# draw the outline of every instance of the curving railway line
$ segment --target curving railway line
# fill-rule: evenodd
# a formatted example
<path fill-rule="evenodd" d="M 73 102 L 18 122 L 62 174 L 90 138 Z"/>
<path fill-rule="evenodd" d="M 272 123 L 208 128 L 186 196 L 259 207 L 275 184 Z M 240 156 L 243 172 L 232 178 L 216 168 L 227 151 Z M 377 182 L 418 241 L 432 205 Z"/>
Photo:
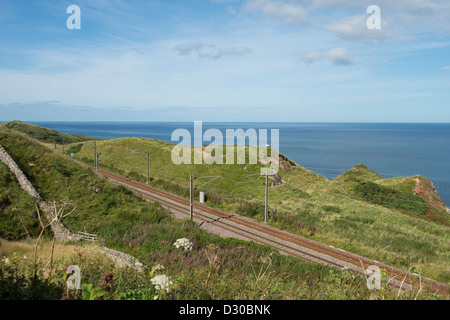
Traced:
<path fill-rule="evenodd" d="M 231 214 L 194 201 L 194 220 L 207 230 L 211 224 L 216 228 L 220 228 L 221 232 L 229 236 L 246 240 L 273 247 L 282 253 L 291 255 L 311 262 L 324 264 L 342 268 L 346 267 L 350 270 L 367 276 L 366 271 L 369 266 L 376 266 L 383 270 L 392 285 L 407 290 L 421 287 L 425 290 L 449 296 L 449 286 L 404 270 L 387 265 L 343 250 L 284 231 L 263 223 L 235 214 Z M 124 186 L 134 191 L 143 197 L 158 202 L 164 207 L 176 214 L 189 216 L 189 200 L 177 195 L 168 192 L 105 170 L 98 170 L 99 174 L 116 183 Z M 88 167 L 95 171 L 95 167 L 82 163 Z"/>

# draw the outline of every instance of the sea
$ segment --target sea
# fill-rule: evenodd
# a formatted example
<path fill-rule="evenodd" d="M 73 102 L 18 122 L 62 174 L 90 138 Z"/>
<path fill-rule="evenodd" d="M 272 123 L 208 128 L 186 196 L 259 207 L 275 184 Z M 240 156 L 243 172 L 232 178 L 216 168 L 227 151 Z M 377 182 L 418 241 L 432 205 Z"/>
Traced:
<path fill-rule="evenodd" d="M 442 200 L 450 207 L 450 124 L 398 123 L 299 123 L 241 122 L 232 123 L 218 122 L 202 122 L 203 131 L 213 128 L 221 130 L 225 138 L 227 129 L 254 129 L 258 131 L 267 128 L 270 145 L 270 129 L 279 129 L 279 151 L 298 164 L 327 178 L 332 179 L 358 164 L 363 164 L 386 178 L 401 176 L 422 175 L 433 182 Z M 177 129 L 187 129 L 193 136 L 194 122 L 32 122 L 31 123 L 53 129 L 65 133 L 107 139 L 126 137 L 142 137 L 177 143 L 178 141 L 171 141 L 173 131 Z"/>

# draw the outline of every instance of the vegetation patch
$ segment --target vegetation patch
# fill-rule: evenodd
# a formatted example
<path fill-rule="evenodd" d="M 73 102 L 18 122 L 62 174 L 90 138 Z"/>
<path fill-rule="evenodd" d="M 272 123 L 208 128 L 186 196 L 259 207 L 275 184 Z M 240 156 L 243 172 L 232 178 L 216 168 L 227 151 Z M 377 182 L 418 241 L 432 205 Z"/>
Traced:
<path fill-rule="evenodd" d="M 50 142 L 60 144 L 68 144 L 76 142 L 92 140 L 99 140 L 101 139 L 86 137 L 86 136 L 70 134 L 64 134 L 59 132 L 52 129 L 47 128 L 19 121 L 14 121 L 10 122 L 2 123 L 1 126 L 10 129 L 23 133 L 35 139 L 46 142 Z"/>
<path fill-rule="evenodd" d="M 348 171 L 335 178 L 335 180 L 348 182 L 349 181 L 373 181 L 382 180 L 383 178 L 382 176 L 375 172 L 371 170 L 366 166 L 361 164 L 358 164 L 352 168 Z"/>
<path fill-rule="evenodd" d="M 356 197 L 362 199 L 371 203 L 383 206 L 389 208 L 413 212 L 425 215 L 427 207 L 424 201 L 419 197 L 409 193 L 403 193 L 391 188 L 382 186 L 376 183 L 369 181 L 364 181 L 355 185 L 354 190 Z"/>
<path fill-rule="evenodd" d="M 160 299 L 360 299 L 396 297 L 397 291 L 369 291 L 365 285 L 365 278 L 350 274 L 346 271 L 307 263 L 296 258 L 279 255 L 270 248 L 234 239 L 222 239 L 206 233 L 191 221 L 177 221 L 158 204 L 141 199 L 125 188 L 113 185 L 59 152 L 54 152 L 51 144 L 47 147 L 24 135 L 5 128 L 0 128 L 0 141 L 46 201 L 69 199 L 77 207 L 76 212 L 62 221 L 72 232 L 85 231 L 98 234 L 105 246 L 134 255 L 149 268 L 142 274 L 119 270 L 107 263 L 97 266 L 97 271 L 87 263 L 85 284 L 94 284 L 85 291 L 92 293 L 103 285 L 105 273 L 113 273 L 116 280 L 109 291 L 99 299 L 156 297 Z M 396 190 L 394 180 L 385 185 L 378 181 L 368 186 L 356 181 L 329 181 L 297 165 L 286 172 L 281 172 L 286 183 L 269 189 L 270 224 L 286 230 L 406 269 L 415 266 L 421 268 L 423 274 L 444 282 L 450 279 L 448 271 L 448 227 L 427 220 L 420 214 L 370 202 L 371 193 L 401 199 L 408 190 Z M 170 161 L 171 144 L 145 139 L 131 138 L 97 142 L 98 151 L 102 153 L 100 166 L 125 175 L 129 173 L 146 182 L 146 150 L 151 150 L 150 172 L 152 178 L 150 184 L 187 197 L 189 173 L 195 175 L 196 192 L 205 191 L 210 205 L 263 220 L 264 208 L 264 180 L 255 175 L 262 166 L 175 166 Z M 22 197 L 20 188 L 7 170 L 1 170 L 8 192 L 18 192 L 5 197 L 5 211 L 19 206 Z M 154 276 L 163 274 L 169 277 L 174 289 L 166 294 L 157 291 L 151 280 Z M 92 164 L 93 146 L 92 142 L 78 142 L 84 145 L 74 157 Z M 180 238 L 186 238 L 194 244 L 192 250 L 186 251 L 175 248 L 174 243 Z M 19 220 L 9 224 L 18 230 L 12 239 L 26 238 L 26 233 L 21 232 Z M 8 274 L 9 280 L 30 278 L 16 276 L 23 272 L 13 267 Z M 21 207 L 33 217 L 34 202 L 30 199 Z M 69 297 L 83 299 L 83 294 L 70 292 Z M 64 277 L 63 264 L 54 277 Z M 368 198 L 358 198 L 359 191 L 366 191 Z M 218 175 L 225 177 L 212 182 L 210 177 Z M 369 189 L 354 190 L 359 183 Z M 415 298 L 415 292 L 400 298 Z M 420 292 L 419 298 L 430 298 L 425 294 Z M 50 240 L 52 235 L 47 233 L 43 239 Z M 44 281 L 46 268 L 39 278 Z M 2 231 L 0 237 L 7 238 L 7 233 Z M 84 258 L 70 261 L 79 264 Z M 48 261 L 42 261 L 39 267 L 43 268 Z M 13 261 L 10 254 L 3 256 Z M 258 278 L 259 274 L 272 275 Z M 163 269 L 153 270 L 161 264 Z M 43 282 L 43 287 L 51 284 Z"/>

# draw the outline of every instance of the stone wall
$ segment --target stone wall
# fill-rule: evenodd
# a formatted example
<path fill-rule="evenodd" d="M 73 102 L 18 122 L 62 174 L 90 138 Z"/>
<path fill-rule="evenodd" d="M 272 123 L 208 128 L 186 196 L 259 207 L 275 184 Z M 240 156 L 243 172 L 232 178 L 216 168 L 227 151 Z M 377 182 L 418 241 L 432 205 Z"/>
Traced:
<path fill-rule="evenodd" d="M 15 176 L 18 182 L 22 189 L 26 191 L 31 197 L 41 200 L 40 196 L 33 186 L 29 181 L 25 175 L 12 158 L 0 144 L 0 159 L 10 170 Z"/>
<path fill-rule="evenodd" d="M 31 197 L 36 199 L 37 204 L 39 208 L 45 215 L 48 221 L 52 221 L 55 220 L 56 212 L 56 208 L 53 206 L 46 203 L 41 197 L 37 191 L 17 164 L 12 157 L 8 154 L 4 148 L 0 144 L 0 159 L 10 170 L 15 176 L 18 182 L 22 189 L 28 193 Z M 72 234 L 60 221 L 55 221 L 51 224 L 51 228 L 55 235 L 57 241 L 77 241 L 81 240 L 80 235 Z"/>
<path fill-rule="evenodd" d="M 119 267 L 124 268 L 129 267 L 141 272 L 144 270 L 144 265 L 138 260 L 134 257 L 128 254 L 115 250 L 102 246 L 98 246 L 100 247 L 96 247 L 96 249 L 102 252 L 107 256 Z"/>
<path fill-rule="evenodd" d="M 14 174 L 22 189 L 26 191 L 31 197 L 35 198 L 39 209 L 45 214 L 46 218 L 50 221 L 54 220 L 56 215 L 56 209 L 54 205 L 51 205 L 45 202 L 17 164 L 0 144 L 0 159 L 10 170 Z M 118 266 L 123 268 L 128 267 L 132 268 L 140 272 L 144 269 L 144 265 L 138 260 L 132 256 L 122 252 L 101 246 L 96 248 L 107 256 Z M 55 221 L 51 224 L 51 228 L 55 236 L 57 241 L 80 241 L 83 239 L 80 235 L 71 233 L 60 221 Z"/>

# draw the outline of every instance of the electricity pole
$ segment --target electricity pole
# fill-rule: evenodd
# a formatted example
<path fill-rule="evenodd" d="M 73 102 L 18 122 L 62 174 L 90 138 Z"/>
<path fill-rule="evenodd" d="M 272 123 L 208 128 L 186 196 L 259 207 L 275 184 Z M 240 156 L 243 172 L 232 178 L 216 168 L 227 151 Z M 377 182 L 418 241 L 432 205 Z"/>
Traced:
<path fill-rule="evenodd" d="M 149 151 L 147 151 L 147 184 L 149 184 Z"/>
<path fill-rule="evenodd" d="M 193 220 L 193 195 L 194 197 L 193 182 L 194 178 L 192 174 L 190 176 L 190 219 Z"/>
<path fill-rule="evenodd" d="M 268 221 L 268 172 L 266 172 L 265 191 L 265 223 L 269 222 Z"/>
<path fill-rule="evenodd" d="M 96 173 L 98 173 L 99 167 L 99 163 L 98 159 L 99 157 L 99 153 L 96 153 Z"/>
<path fill-rule="evenodd" d="M 94 141 L 94 165 L 97 169 L 97 156 L 96 145 L 96 141 Z"/>

